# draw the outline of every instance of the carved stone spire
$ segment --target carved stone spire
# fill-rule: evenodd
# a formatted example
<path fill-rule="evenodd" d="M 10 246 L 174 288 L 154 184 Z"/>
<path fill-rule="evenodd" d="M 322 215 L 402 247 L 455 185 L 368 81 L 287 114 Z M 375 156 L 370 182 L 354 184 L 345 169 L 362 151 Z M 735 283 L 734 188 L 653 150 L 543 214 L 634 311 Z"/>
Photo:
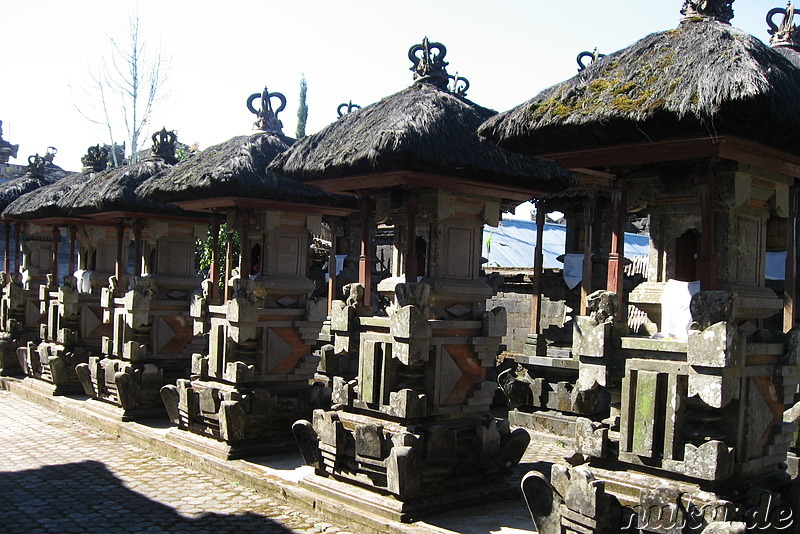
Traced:
<path fill-rule="evenodd" d="M 177 135 L 175 131 L 168 131 L 162 127 L 162 130 L 153 134 L 152 138 L 153 144 L 152 152 L 154 157 L 160 158 L 170 165 L 178 162 L 175 154 L 176 148 Z"/>
<path fill-rule="evenodd" d="M 785 8 L 775 8 L 769 11 L 766 18 L 766 21 L 769 27 L 768 32 L 771 36 L 769 44 L 773 47 L 788 47 L 800 51 L 800 32 L 794 22 L 795 11 L 792 3 L 790 1 Z M 774 22 L 775 15 L 782 15 L 783 17 L 779 25 Z"/>
<path fill-rule="evenodd" d="M 282 123 L 276 116 L 286 107 L 286 98 L 282 93 L 276 92 L 270 93 L 265 85 L 262 94 L 256 93 L 249 96 L 247 100 L 247 109 L 258 117 L 253 126 L 257 129 L 269 133 L 282 134 Z M 272 103 L 272 99 L 277 99 L 280 104 L 278 108 L 274 109 Z M 256 109 L 252 104 L 256 99 L 260 99 L 260 108 Z"/>
<path fill-rule="evenodd" d="M 684 5 L 680 12 L 684 15 L 684 20 L 688 19 L 703 18 L 712 18 L 724 23 L 730 23 L 734 15 L 732 5 L 734 0 L 684 0 Z"/>
<path fill-rule="evenodd" d="M 14 145 L 7 141 L 3 139 L 2 121 L 0 119 L 0 164 L 7 164 L 10 157 L 16 158 L 17 156 L 19 145 Z"/>
<path fill-rule="evenodd" d="M 38 177 L 44 176 L 47 163 L 46 158 L 41 156 L 37 152 L 37 154 L 29 156 L 28 161 L 27 172 L 33 176 Z"/>

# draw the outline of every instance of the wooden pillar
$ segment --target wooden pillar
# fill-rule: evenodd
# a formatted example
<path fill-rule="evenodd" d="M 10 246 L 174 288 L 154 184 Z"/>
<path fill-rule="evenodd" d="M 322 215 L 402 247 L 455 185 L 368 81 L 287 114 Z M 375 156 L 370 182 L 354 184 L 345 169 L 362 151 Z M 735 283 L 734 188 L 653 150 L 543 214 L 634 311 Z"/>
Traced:
<path fill-rule="evenodd" d="M 124 262 L 124 238 L 125 226 L 123 220 L 118 220 L 116 225 L 117 249 L 115 268 L 115 276 L 117 281 L 116 288 L 116 296 L 120 296 L 124 295 L 126 287 L 126 283 L 124 276 L 126 269 Z"/>
<path fill-rule="evenodd" d="M 328 299 L 327 303 L 328 315 L 330 316 L 332 308 L 332 303 L 335 299 L 337 286 L 336 285 L 337 267 L 336 254 L 336 238 L 338 226 L 336 220 L 332 219 L 329 223 L 331 235 L 331 246 L 329 254 L 328 267 Z"/>
<path fill-rule="evenodd" d="M 59 268 L 58 261 L 60 238 L 60 232 L 58 227 L 54 226 L 52 229 L 52 241 L 51 272 L 54 281 L 58 286 L 59 282 Z"/>
<path fill-rule="evenodd" d="M 20 262 L 21 252 L 21 231 L 20 222 L 16 222 L 14 225 L 15 249 L 14 254 L 14 264 L 17 273 L 22 271 Z"/>
<path fill-rule="evenodd" d="M 232 267 L 231 268 L 232 260 L 232 251 L 234 230 L 228 225 L 227 232 L 225 264 L 224 289 L 224 300 L 227 301 L 230 299 L 230 282 Z"/>
<path fill-rule="evenodd" d="M 11 223 L 8 221 L 4 221 L 5 237 L 4 271 L 7 277 L 9 276 L 11 267 L 11 235 L 10 231 Z"/>
<path fill-rule="evenodd" d="M 696 181 L 699 189 L 701 216 L 701 243 L 698 263 L 700 274 L 700 287 L 702 291 L 716 290 L 718 285 L 717 259 L 715 237 L 715 223 L 714 204 L 716 175 L 712 172 L 707 172 L 698 177 Z"/>
<path fill-rule="evenodd" d="M 596 202 L 594 198 L 584 201 L 584 241 L 583 245 L 584 251 L 582 270 L 581 290 L 580 315 L 584 316 L 588 313 L 587 304 L 587 297 L 592 291 L 592 255 L 593 229 L 595 208 Z"/>
<path fill-rule="evenodd" d="M 219 243 L 220 219 L 218 214 L 214 213 L 211 222 L 211 235 L 212 239 L 211 248 L 211 258 L 209 267 L 211 284 L 211 298 L 215 299 L 219 297 Z"/>
<path fill-rule="evenodd" d="M 250 272 L 250 250 L 249 227 L 249 212 L 241 211 L 240 222 L 241 227 L 240 232 L 240 259 L 239 264 L 240 278 L 244 280 L 248 279 Z"/>
<path fill-rule="evenodd" d="M 133 222 L 132 228 L 134 237 L 134 276 L 141 276 L 142 270 L 142 220 L 137 220 Z"/>
<path fill-rule="evenodd" d="M 406 244 L 405 267 L 405 278 L 406 282 L 416 282 L 418 274 L 417 269 L 418 263 L 416 247 L 416 222 L 418 209 L 417 208 L 417 197 L 415 193 L 407 191 L 404 196 L 405 201 L 407 225 Z"/>
<path fill-rule="evenodd" d="M 624 230 L 624 226 L 627 209 L 624 178 L 616 178 L 611 192 L 612 210 L 612 223 L 611 248 L 608 261 L 607 290 L 617 294 L 619 305 L 617 316 L 617 321 L 624 321 L 627 315 L 625 299 L 623 293 Z"/>
<path fill-rule="evenodd" d="M 797 317 L 797 221 L 799 198 L 798 190 L 800 189 L 799 185 L 793 185 L 789 191 L 789 212 L 787 220 L 787 245 L 785 269 L 783 328 L 784 332 L 789 332 L 795 325 Z"/>
<path fill-rule="evenodd" d="M 540 327 L 542 282 L 543 270 L 543 239 L 547 208 L 545 201 L 538 201 L 536 204 L 536 244 L 534 252 L 534 266 L 533 283 L 531 303 L 531 334 L 538 335 Z"/>
<path fill-rule="evenodd" d="M 69 228 L 70 252 L 69 261 L 69 275 L 74 275 L 76 268 L 76 257 L 75 255 L 76 249 L 77 229 L 75 225 L 71 225 Z"/>
<path fill-rule="evenodd" d="M 364 305 L 369 306 L 371 301 L 371 278 L 372 260 L 370 254 L 370 222 L 371 212 L 368 198 L 363 198 L 359 200 L 362 230 L 361 241 L 361 249 L 359 259 L 359 283 L 363 285 L 364 289 Z"/>

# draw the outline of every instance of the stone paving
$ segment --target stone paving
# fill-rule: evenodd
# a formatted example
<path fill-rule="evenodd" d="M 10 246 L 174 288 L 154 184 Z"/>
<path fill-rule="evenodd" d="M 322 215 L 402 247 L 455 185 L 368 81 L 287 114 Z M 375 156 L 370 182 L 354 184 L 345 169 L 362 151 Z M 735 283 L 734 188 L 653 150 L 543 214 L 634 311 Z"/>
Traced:
<path fill-rule="evenodd" d="M 47 410 L 0 389 L 0 530 L 4 533 L 64 533 L 155 532 L 210 534 L 242 532 L 253 533 L 331 533 L 347 534 L 347 528 L 317 519 L 235 483 L 222 481 L 139 448 L 73 419 Z"/>

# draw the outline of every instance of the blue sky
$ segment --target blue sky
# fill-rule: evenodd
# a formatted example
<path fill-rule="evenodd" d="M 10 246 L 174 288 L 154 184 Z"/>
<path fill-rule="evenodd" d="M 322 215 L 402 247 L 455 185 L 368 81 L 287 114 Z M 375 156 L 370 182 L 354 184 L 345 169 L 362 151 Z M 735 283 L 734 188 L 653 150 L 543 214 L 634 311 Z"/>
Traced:
<path fill-rule="evenodd" d="M 171 64 L 166 96 L 155 109 L 149 133 L 164 126 L 178 131 L 179 140 L 202 148 L 251 131 L 253 118 L 245 108 L 245 99 L 265 85 L 286 95 L 289 104 L 281 116 L 286 134 L 294 136 L 300 74 L 308 79 L 309 134 L 335 120 L 337 104 L 350 100 L 363 106 L 399 90 L 413 82 L 406 50 L 425 36 L 446 45 L 450 72 L 466 76 L 472 84 L 467 98 L 501 112 L 523 102 L 545 88 L 576 74 L 576 54 L 598 47 L 601 52 L 613 52 L 650 33 L 677 27 L 682 0 L 574 0 L 568 3 L 543 0 L 338 1 L 298 0 L 291 2 L 263 1 L 94 1 L 67 2 L 33 0 L 3 4 L 0 37 L 4 71 L 0 85 L 0 120 L 4 120 L 4 138 L 22 146 L 16 164 L 51 145 L 60 149 L 55 163 L 74 171 L 88 146 L 108 140 L 103 129 L 89 124 L 74 107 L 77 102 L 88 108 L 80 89 L 88 84 L 89 72 L 109 50 L 109 36 L 125 41 L 129 16 L 137 10 L 149 48 L 161 50 Z M 769 9 L 786 5 L 781 1 L 737 0 L 733 24 L 767 42 L 765 16 Z M 124 138 L 121 127 L 115 137 Z"/>

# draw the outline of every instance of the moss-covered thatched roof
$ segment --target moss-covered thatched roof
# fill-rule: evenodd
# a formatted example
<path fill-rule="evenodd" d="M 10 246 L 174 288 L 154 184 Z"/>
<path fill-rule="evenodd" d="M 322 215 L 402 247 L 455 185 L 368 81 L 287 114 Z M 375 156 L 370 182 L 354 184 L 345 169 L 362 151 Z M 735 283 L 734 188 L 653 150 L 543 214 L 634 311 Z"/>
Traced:
<path fill-rule="evenodd" d="M 250 135 L 235 137 L 225 142 L 208 148 L 180 163 L 170 170 L 146 181 L 137 190 L 138 195 L 161 202 L 176 202 L 224 197 L 238 197 L 328 205 L 340 203 L 342 198 L 324 192 L 317 188 L 269 171 L 267 167 L 277 155 L 288 148 L 295 141 L 281 134 L 260 132 Z"/>
<path fill-rule="evenodd" d="M 677 29 L 651 34 L 626 49 L 608 55 L 574 77 L 547 89 L 526 103 L 489 119 L 480 129 L 480 134 L 508 149 L 531 154 L 544 154 L 626 143 L 645 142 L 679 136 L 728 134 L 754 140 L 791 153 L 800 153 L 800 71 L 781 54 L 769 48 L 756 38 L 725 23 L 706 17 L 685 18 Z"/>
<path fill-rule="evenodd" d="M 73 173 L 50 184 L 24 194 L 9 204 L 3 211 L 3 217 L 21 220 L 29 220 L 50 217 L 60 217 L 65 215 L 64 210 L 60 207 L 59 202 L 70 189 L 78 188 L 91 178 L 91 173 Z"/>
<path fill-rule="evenodd" d="M 574 175 L 552 162 L 514 155 L 480 139 L 477 134 L 477 127 L 496 113 L 429 83 L 417 82 L 412 86 L 371 105 L 345 115 L 319 132 L 298 141 L 292 148 L 277 156 L 270 169 L 305 181 L 393 171 L 408 171 L 439 174 L 522 187 L 548 192 L 562 189 L 574 183 Z"/>
<path fill-rule="evenodd" d="M 71 174 L 52 164 L 48 164 L 45 168 L 43 174 L 33 174 L 29 172 L 24 175 L 0 184 L 0 210 L 3 210 L 20 197 L 26 194 L 53 183 L 67 175 Z"/>

